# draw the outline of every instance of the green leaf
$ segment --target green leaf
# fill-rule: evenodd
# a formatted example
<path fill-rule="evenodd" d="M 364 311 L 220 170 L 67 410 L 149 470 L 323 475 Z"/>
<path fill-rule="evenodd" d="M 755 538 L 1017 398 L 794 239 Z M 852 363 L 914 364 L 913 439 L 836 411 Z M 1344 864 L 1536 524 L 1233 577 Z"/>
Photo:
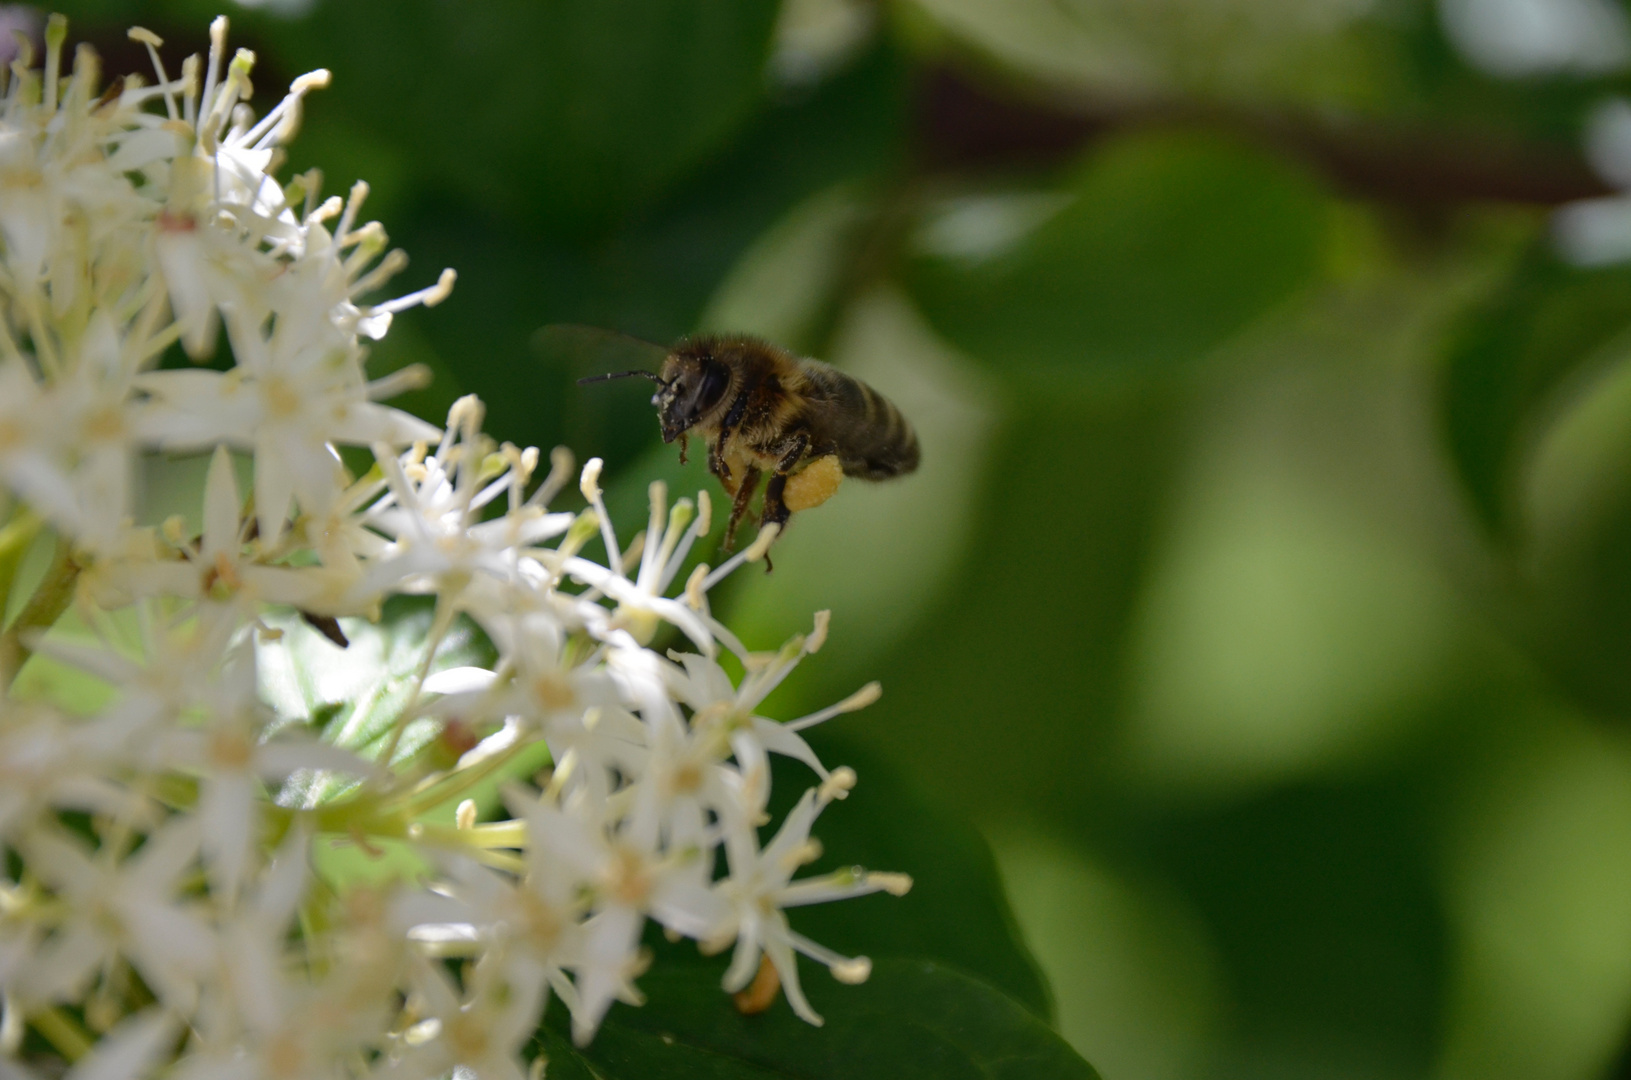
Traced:
<path fill-rule="evenodd" d="M 931 323 L 961 348 L 1005 372 L 1074 369 L 1087 365 L 1151 367 L 1193 361 L 1311 282 L 1319 269 L 1327 205 L 1316 185 L 1279 159 L 1213 135 L 1158 134 L 1124 138 L 1095 153 L 1063 191 L 1071 201 L 1004 251 L 957 253 L 984 230 L 1001 224 L 998 207 L 962 204 L 962 223 L 941 218 L 924 236 L 933 251 L 911 264 L 910 283 Z"/>
<path fill-rule="evenodd" d="M 350 644 L 340 649 L 294 614 L 266 616 L 266 621 L 283 632 L 279 643 L 259 651 L 261 691 L 279 717 L 279 726 L 305 723 L 318 728 L 323 740 L 374 760 L 384 752 L 400 714 L 407 708 L 420 670 L 435 672 L 458 666 L 492 667 L 496 658 L 490 641 L 464 616 L 455 620 L 426 665 L 435 605 L 428 597 L 393 596 L 377 622 L 347 617 L 340 622 Z M 429 867 L 418 846 L 377 836 L 365 847 L 344 836 L 327 837 L 313 848 L 314 864 L 325 880 L 338 891 L 366 883 L 379 886 L 422 877 Z M 498 787 L 506 780 L 530 774 L 548 762 L 548 749 L 541 741 L 494 773 L 417 816 L 417 820 L 451 826 L 458 801 L 473 798 L 484 813 L 499 803 Z M 438 741 L 439 723 L 418 718 L 407 726 L 396 746 L 393 761 L 398 767 L 421 754 L 416 764 L 440 768 L 452 766 L 459 750 Z M 287 782 L 277 800 L 284 805 L 309 806 L 347 795 L 358 783 L 350 777 L 298 773 Z"/>
<path fill-rule="evenodd" d="M 1119 824 L 1116 842 L 1144 879 L 1168 881 L 1202 919 L 1229 994 L 1228 1046 L 1211 1076 L 1274 1076 L 1287 1060 L 1299 1062 L 1291 1076 L 1427 1076 L 1440 1046 L 1444 995 L 1454 963 L 1453 934 L 1445 909 L 1429 804 L 1443 798 L 1441 783 L 1385 775 L 1334 784 L 1288 786 L 1230 805 L 1208 804 Z M 1486 715 L 1478 721 L 1481 728 L 1499 722 Z"/>
<path fill-rule="evenodd" d="M 653 971 L 640 980 L 648 1002 L 642 1007 L 615 1006 L 588 1048 L 573 1048 L 565 1032 L 566 1011 L 554 1002 L 535 1044 L 547 1057 L 549 1078 L 598 1077 L 607 1080 L 659 1077 L 675 1080 L 745 1078 L 886 1078 L 890 1080 L 980 1078 L 1024 1080 L 1094 1080 L 1098 1074 L 1041 1020 L 993 988 L 947 967 L 925 961 L 888 960 L 877 963 L 867 983 L 848 987 L 821 976 L 809 980 L 806 993 L 827 1022 L 819 1028 L 803 1023 L 781 1003 L 759 1016 L 741 1016 L 719 986 L 721 963 Z"/>
<path fill-rule="evenodd" d="M 1631 328 L 1631 268 L 1583 269 L 1564 265 L 1550 252 L 1549 242 L 1539 241 L 1502 289 L 1467 317 L 1450 342 L 1442 395 L 1442 417 L 1451 456 L 1480 519 L 1494 532 L 1507 535 L 1519 520 L 1514 497 L 1528 456 L 1559 410 L 1561 392 L 1588 364 L 1609 358 Z"/>
<path fill-rule="evenodd" d="M 423 669 L 433 672 L 460 666 L 491 667 L 496 657 L 488 640 L 468 619 L 457 619 L 439 643 L 434 659 L 425 667 L 435 603 L 425 598 L 400 596 L 389 599 L 378 622 L 352 618 L 341 620 L 341 627 L 351 643 L 342 649 L 305 624 L 297 615 L 267 618 L 284 633 L 279 647 L 260 652 L 262 690 L 284 721 L 323 718 L 323 740 L 370 758 L 380 754 L 401 711 L 408 705 L 418 673 Z M 399 742 L 394 761 L 401 762 L 434 735 L 435 724 L 415 724 Z M 313 794 L 288 792 L 300 804 L 308 804 Z M 319 801 L 333 792 L 316 793 Z"/>
<path fill-rule="evenodd" d="M 882 894 L 797 909 L 790 918 L 794 929 L 844 954 L 926 960 L 948 965 L 977 977 L 1047 1020 L 1053 1014 L 1049 992 L 1019 935 L 994 860 L 985 841 L 964 819 L 920 797 L 896 770 L 851 742 L 818 737 L 811 742 L 829 768 L 846 764 L 856 769 L 860 781 L 847 799 L 828 806 L 812 829 L 825 853 L 804 872 L 813 875 L 856 864 L 879 870 L 911 874 L 914 887 L 903 898 Z M 802 765 L 780 758 L 774 762 L 772 817 L 777 823 L 815 777 Z"/>
<path fill-rule="evenodd" d="M 426 148 L 404 158 L 423 180 L 506 216 L 577 236 L 598 230 L 661 193 L 722 145 L 761 106 L 766 58 L 777 6 L 772 0 L 513 0 L 470 5 L 400 0 L 389 5 L 343 2 L 322 4 L 302 21 L 268 20 L 258 26 L 284 63 L 334 68 L 333 119 L 376 134 L 378 143 Z M 314 101 L 311 122 L 319 127 L 328 121 Z M 337 53 L 335 42 L 367 44 Z M 305 162 L 296 142 L 295 165 Z"/>

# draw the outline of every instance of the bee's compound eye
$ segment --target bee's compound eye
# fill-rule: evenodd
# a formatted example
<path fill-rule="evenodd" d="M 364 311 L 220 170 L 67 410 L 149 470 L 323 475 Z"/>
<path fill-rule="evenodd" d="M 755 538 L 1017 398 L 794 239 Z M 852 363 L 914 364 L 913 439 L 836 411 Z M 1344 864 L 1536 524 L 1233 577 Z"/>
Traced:
<path fill-rule="evenodd" d="M 713 407 L 723 396 L 728 385 L 730 377 L 729 369 L 722 364 L 710 364 L 703 372 L 697 395 L 699 408 L 705 410 Z"/>

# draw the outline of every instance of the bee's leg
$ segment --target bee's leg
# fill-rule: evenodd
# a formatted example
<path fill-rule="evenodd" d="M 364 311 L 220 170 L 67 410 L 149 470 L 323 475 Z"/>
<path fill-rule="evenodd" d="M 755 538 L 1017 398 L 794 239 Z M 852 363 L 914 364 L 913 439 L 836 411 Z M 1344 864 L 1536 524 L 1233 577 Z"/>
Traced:
<path fill-rule="evenodd" d="M 740 423 L 748 407 L 750 394 L 745 390 L 737 395 L 721 424 L 721 431 L 734 430 Z"/>
<path fill-rule="evenodd" d="M 777 472 L 780 476 L 784 477 L 797 467 L 807 453 L 811 440 L 807 432 L 799 432 L 781 445 L 784 449 L 778 462 Z"/>
<path fill-rule="evenodd" d="M 757 468 L 748 466 L 736 492 L 722 545 L 721 551 L 728 551 L 732 548 L 737 528 L 746 511 L 757 486 L 761 474 Z"/>
<path fill-rule="evenodd" d="M 791 513 L 785 502 L 784 493 L 788 478 L 785 474 L 778 473 L 770 478 L 764 497 L 760 524 L 762 529 L 765 525 L 774 524 L 784 527 Z"/>
<path fill-rule="evenodd" d="M 725 449 L 730 435 L 728 431 L 721 430 L 717 437 L 711 443 L 708 450 L 708 468 L 711 474 L 724 481 L 729 481 L 731 473 L 728 465 L 725 460 Z"/>
<path fill-rule="evenodd" d="M 682 466 L 687 463 L 688 437 L 686 433 L 682 432 L 679 436 L 679 461 Z"/>
<path fill-rule="evenodd" d="M 761 530 L 772 523 L 784 530 L 791 513 L 786 504 L 784 497 L 784 492 L 788 479 L 787 474 L 778 472 L 769 479 L 764 496 L 760 525 Z M 767 551 L 765 557 L 766 573 L 774 569 Z"/>
<path fill-rule="evenodd" d="M 729 476 L 729 470 L 724 459 L 727 444 L 745 414 L 749 399 L 748 393 L 744 391 L 737 396 L 720 425 L 717 436 L 713 441 L 710 448 L 709 465 L 710 472 L 723 479 Z"/>

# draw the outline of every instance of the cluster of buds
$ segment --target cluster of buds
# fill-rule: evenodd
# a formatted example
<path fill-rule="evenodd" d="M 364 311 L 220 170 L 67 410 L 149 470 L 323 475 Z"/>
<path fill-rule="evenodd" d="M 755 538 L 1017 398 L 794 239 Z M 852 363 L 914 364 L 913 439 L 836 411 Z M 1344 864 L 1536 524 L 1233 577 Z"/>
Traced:
<path fill-rule="evenodd" d="M 324 200 L 318 173 L 274 180 L 306 94 L 329 78 L 314 71 L 259 120 L 247 106 L 253 55 L 226 56 L 224 19 L 212 25 L 210 54 L 167 73 L 153 33 L 131 31 L 151 52 L 155 77 L 101 84 L 95 53 L 82 46 L 63 73 L 64 21 L 49 20 L 42 67 L 25 54 L 10 66 L 0 103 L 0 616 L 0 997 L 0 1073 L 62 1060 L 98 1080 L 127 1080 L 163 1067 L 179 1077 L 517 1076 L 550 994 L 565 1003 L 578 1041 L 590 1039 L 614 1000 L 637 1003 L 646 923 L 733 955 L 723 986 L 737 992 L 772 971 L 798 1015 L 819 1024 L 799 985 L 799 952 L 848 982 L 866 978 L 867 960 L 838 955 L 790 929 L 786 908 L 911 885 L 903 875 L 852 870 L 795 879 L 820 851 L 809 832 L 819 812 L 856 783 L 852 770 L 825 768 L 799 732 L 876 699 L 875 683 L 827 710 L 786 723 L 756 715 L 761 702 L 826 636 L 825 616 L 774 654 L 749 651 L 710 611 L 709 590 L 768 546 L 774 531 L 720 567 L 681 574 L 711 518 L 706 494 L 673 502 L 653 483 L 648 527 L 623 550 L 601 499 L 598 459 L 578 471 L 564 449 L 549 457 L 486 437 L 478 400 L 459 400 L 442 430 L 379 402 L 423 381 L 416 368 L 369 382 L 364 341 L 385 335 L 395 311 L 447 297 L 454 274 L 397 300 L 364 301 L 405 264 L 378 224 L 359 221 L 367 187 Z M 309 658 L 366 636 L 392 596 L 426 595 L 422 646 L 392 690 L 328 723 L 288 688 L 313 685 Z M 178 518 L 142 525 L 142 465 L 178 453 L 208 457 L 197 528 Z M 313 873 L 313 853 L 339 839 L 363 854 L 404 847 L 423 870 L 376 886 Z M 771 754 L 803 761 L 814 781 L 767 842 Z M 233 367 L 160 369 L 172 347 L 207 358 L 224 330 Z M 457 667 L 449 658 L 459 638 L 490 644 L 490 665 Z M 355 477 L 335 447 L 365 447 L 374 465 Z M 550 510 L 574 479 L 587 508 Z M 388 665 L 356 642 L 346 666 Z"/>

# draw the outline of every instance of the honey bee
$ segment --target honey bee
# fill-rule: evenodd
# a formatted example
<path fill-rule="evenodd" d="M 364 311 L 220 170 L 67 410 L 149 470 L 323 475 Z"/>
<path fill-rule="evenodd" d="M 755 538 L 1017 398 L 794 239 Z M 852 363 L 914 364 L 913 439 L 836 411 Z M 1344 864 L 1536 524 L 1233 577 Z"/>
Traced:
<path fill-rule="evenodd" d="M 680 442 L 683 464 L 690 434 L 707 441 L 709 470 L 734 498 L 723 544 L 728 551 L 761 480 L 767 476 L 759 525 L 785 527 L 792 513 L 819 506 L 834 494 L 845 476 L 879 481 L 913 472 L 920 462 L 920 448 L 914 428 L 897 407 L 869 385 L 820 361 L 797 357 L 781 347 L 748 335 L 693 335 L 671 349 L 650 346 L 663 355 L 657 370 L 633 370 L 581 378 L 579 384 L 632 377 L 648 378 L 659 386 L 653 398 L 664 443 Z"/>

